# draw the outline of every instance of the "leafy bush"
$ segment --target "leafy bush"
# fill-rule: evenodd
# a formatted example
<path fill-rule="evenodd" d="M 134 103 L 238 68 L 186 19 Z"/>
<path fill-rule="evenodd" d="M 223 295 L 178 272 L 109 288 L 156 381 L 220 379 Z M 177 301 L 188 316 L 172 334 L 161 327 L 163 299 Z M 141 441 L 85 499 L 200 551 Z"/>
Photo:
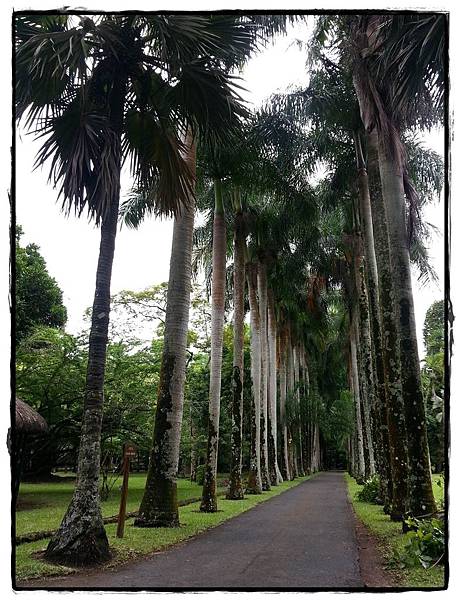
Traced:
<path fill-rule="evenodd" d="M 444 520 L 436 518 L 428 520 L 421 520 L 414 518 L 408 518 L 405 522 L 410 531 L 406 535 L 408 541 L 402 552 L 394 557 L 401 567 L 413 567 L 421 564 L 425 569 L 435 564 L 438 564 L 444 560 L 445 544 Z"/>
<path fill-rule="evenodd" d="M 196 483 L 199 485 L 203 485 L 204 483 L 205 470 L 205 466 L 206 465 L 202 464 L 197 466 L 196 473 Z"/>
<path fill-rule="evenodd" d="M 371 503 L 376 504 L 381 504 L 380 491 L 380 483 L 379 476 L 375 474 L 366 481 L 365 482 L 363 488 L 357 492 L 356 497 L 359 501 Z"/>

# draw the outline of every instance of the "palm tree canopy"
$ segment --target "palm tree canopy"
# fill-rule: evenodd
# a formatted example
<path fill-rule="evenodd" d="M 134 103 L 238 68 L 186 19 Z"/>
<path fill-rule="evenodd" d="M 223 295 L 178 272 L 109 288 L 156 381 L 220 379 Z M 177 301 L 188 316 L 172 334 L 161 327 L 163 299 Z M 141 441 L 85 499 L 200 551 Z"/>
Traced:
<path fill-rule="evenodd" d="M 113 117 L 110 112 L 110 102 L 117 81 L 121 82 L 124 90 L 124 109 L 122 117 L 122 160 L 129 159 L 136 188 L 149 197 L 157 212 L 177 213 L 192 191 L 192 178 L 183 155 L 185 130 L 220 139 L 225 137 L 247 113 L 237 92 L 234 78 L 227 72 L 225 61 L 231 55 L 235 61 L 250 52 L 255 44 L 253 26 L 234 18 L 175 15 L 129 15 L 74 18 L 68 15 L 26 16 L 16 18 L 16 112 L 18 120 L 25 116 L 25 125 L 44 140 L 36 160 L 37 167 L 50 160 L 50 178 L 59 188 L 66 211 L 73 207 L 79 215 L 85 209 L 98 223 L 107 212 L 116 184 L 116 164 Z"/>

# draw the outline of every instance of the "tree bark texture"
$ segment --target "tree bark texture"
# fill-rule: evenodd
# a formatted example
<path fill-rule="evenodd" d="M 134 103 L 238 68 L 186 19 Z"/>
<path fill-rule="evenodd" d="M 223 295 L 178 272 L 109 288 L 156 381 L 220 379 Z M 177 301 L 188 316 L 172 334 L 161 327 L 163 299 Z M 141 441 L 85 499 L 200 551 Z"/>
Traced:
<path fill-rule="evenodd" d="M 270 490 L 270 483 L 268 459 L 268 360 L 267 318 L 267 280 L 266 267 L 264 263 L 259 261 L 257 265 L 257 279 L 259 303 L 260 327 L 261 376 L 261 457 L 261 468 L 262 490 L 266 491 Z"/>
<path fill-rule="evenodd" d="M 145 490 L 134 526 L 143 527 L 179 527 L 179 518 L 176 481 L 179 458 L 179 447 L 183 410 L 187 339 L 191 285 L 191 267 L 194 219 L 194 200 L 191 195 L 187 206 L 182 209 L 181 215 L 175 216 L 172 243 L 164 334 L 164 343 L 160 373 L 153 439 Z M 186 159 L 193 174 L 195 173 L 196 157 L 195 144 L 189 139 Z"/>
<path fill-rule="evenodd" d="M 390 510 L 392 493 L 391 480 L 391 463 L 389 449 L 388 414 L 388 400 L 387 396 L 388 384 L 385 369 L 383 354 L 377 266 L 372 219 L 372 213 L 368 177 L 361 151 L 358 151 L 358 180 L 360 204 L 360 213 L 366 263 L 366 279 L 368 294 L 375 377 L 376 381 L 376 414 L 378 425 L 379 446 L 381 454 L 379 462 L 379 472 L 384 503 L 386 511 Z M 357 145 L 360 150 L 362 145 L 357 141 Z"/>
<path fill-rule="evenodd" d="M 414 515 L 424 515 L 437 511 L 433 495 L 427 437 L 425 407 L 421 385 L 420 368 L 417 343 L 410 268 L 409 249 L 405 215 L 405 202 L 402 167 L 399 159 L 390 149 L 389 144 L 379 133 L 378 144 L 379 170 L 388 232 L 398 329 L 400 341 L 402 385 L 408 446 L 408 463 L 409 467 L 408 490 L 408 510 Z"/>
<path fill-rule="evenodd" d="M 280 359 L 279 371 L 280 381 L 280 411 L 281 451 L 281 473 L 284 480 L 290 480 L 291 476 L 289 467 L 288 444 L 288 434 L 286 418 L 286 404 L 287 382 L 287 334 L 286 325 L 281 325 L 279 335 Z"/>
<path fill-rule="evenodd" d="M 222 183 L 217 178 L 214 183 L 215 191 L 215 205 L 213 229 L 212 264 L 212 295 L 211 318 L 211 352 L 210 375 L 208 436 L 207 455 L 203 488 L 202 500 L 200 508 L 201 512 L 217 512 L 217 506 L 217 466 L 219 431 L 223 335 L 225 308 L 226 256 L 226 231 L 222 192 Z"/>
<path fill-rule="evenodd" d="M 282 478 L 278 462 L 277 441 L 277 342 L 275 307 L 273 290 L 268 287 L 268 337 L 269 359 L 269 374 L 268 397 L 269 419 L 270 424 L 269 431 L 269 454 L 270 478 L 272 486 L 282 482 Z"/>
<path fill-rule="evenodd" d="M 375 242 L 378 278 L 379 302 L 382 326 L 382 349 L 384 366 L 387 377 L 388 421 L 388 441 L 389 445 L 391 501 L 390 514 L 393 520 L 400 520 L 404 514 L 407 498 L 408 461 L 407 454 L 407 437 L 404 412 L 404 404 L 402 395 L 400 351 L 395 312 L 395 302 L 391 270 L 388 234 L 379 173 L 378 160 L 377 132 L 373 131 L 367 135 L 368 147 L 368 163 L 374 237 Z"/>
<path fill-rule="evenodd" d="M 356 416 L 355 420 L 357 440 L 357 458 L 358 476 L 361 482 L 365 476 L 364 444 L 361 411 L 360 391 L 356 341 L 356 329 L 353 316 L 350 328 L 350 347 L 351 375 L 352 391 L 355 402 L 355 412 Z"/>
<path fill-rule="evenodd" d="M 244 361 L 244 315 L 245 263 L 245 240 L 243 218 L 241 211 L 237 210 L 235 217 L 234 246 L 234 266 L 233 281 L 234 315 L 233 362 L 232 401 L 231 461 L 230 478 L 229 487 L 226 495 L 227 499 L 242 499 L 244 495 L 242 480 L 242 450 L 243 428 L 243 383 Z"/>
<path fill-rule="evenodd" d="M 249 296 L 250 314 L 251 340 L 250 344 L 251 362 L 252 396 L 251 394 L 251 446 L 250 467 L 246 492 L 250 494 L 258 494 L 262 493 L 262 487 L 260 457 L 260 397 L 261 375 L 260 334 L 260 321 L 259 310 L 256 291 L 257 287 L 257 267 L 255 263 L 249 263 L 247 266 L 247 276 Z"/>

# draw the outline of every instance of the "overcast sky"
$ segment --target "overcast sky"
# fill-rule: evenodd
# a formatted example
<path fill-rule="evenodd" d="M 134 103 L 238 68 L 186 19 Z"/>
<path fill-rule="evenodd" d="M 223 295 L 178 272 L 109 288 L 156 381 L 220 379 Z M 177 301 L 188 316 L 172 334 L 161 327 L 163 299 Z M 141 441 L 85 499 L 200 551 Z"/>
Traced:
<path fill-rule="evenodd" d="M 16 199 L 17 223 L 23 227 L 24 233 L 22 244 L 33 242 L 39 245 L 51 275 L 56 279 L 64 294 L 64 302 L 68 310 L 67 330 L 72 333 L 79 331 L 83 323 L 83 311 L 92 304 L 99 243 L 99 231 L 84 218 L 64 217 L 56 200 L 57 193 L 47 181 L 47 169 L 33 171 L 34 156 L 39 146 L 22 132 L 17 138 L 16 169 Z M 148 218 L 137 231 L 122 228 L 117 237 L 112 283 L 112 294 L 123 289 L 139 290 L 168 279 L 169 261 L 173 221 Z M 288 35 L 278 37 L 275 43 L 269 46 L 249 62 L 243 73 L 246 99 L 256 107 L 272 93 L 278 90 L 285 90 L 289 85 L 306 84 L 305 52 L 295 43 L 296 39 L 307 40 L 310 25 L 292 26 Z M 432 283 L 421 288 L 414 277 L 414 295 L 420 356 L 424 354 L 422 331 L 425 312 L 432 302 L 443 297 L 443 200 L 437 204 L 428 206 L 425 211 L 426 220 L 439 227 L 441 235 L 433 238 L 430 248 L 430 254 L 440 280 L 440 287 Z M 443 133 L 439 131 L 426 136 L 426 144 L 443 154 Z M 130 190 L 129 174 L 124 172 L 122 178 L 122 194 Z"/>

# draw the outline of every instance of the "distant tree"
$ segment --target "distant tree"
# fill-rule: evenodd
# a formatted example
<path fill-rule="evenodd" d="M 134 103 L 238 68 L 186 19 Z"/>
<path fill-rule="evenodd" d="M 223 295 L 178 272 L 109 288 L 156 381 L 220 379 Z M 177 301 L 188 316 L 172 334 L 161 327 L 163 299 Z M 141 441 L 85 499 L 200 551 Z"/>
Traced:
<path fill-rule="evenodd" d="M 67 320 L 67 310 L 63 303 L 63 294 L 56 281 L 48 272 L 46 262 L 39 251 L 39 247 L 35 244 L 29 244 L 25 247 L 20 247 L 20 239 L 23 233 L 22 228 L 17 225 L 16 233 L 16 344 L 26 337 L 36 325 L 42 325 L 60 328 L 64 327 Z"/>
<path fill-rule="evenodd" d="M 423 332 L 426 354 L 421 374 L 427 415 L 427 430 L 432 468 L 437 472 L 442 471 L 444 467 L 444 451 L 445 447 L 444 434 L 444 301 L 435 301 L 428 309 L 425 318 Z"/>
<path fill-rule="evenodd" d="M 444 351 L 444 301 L 440 300 L 433 303 L 428 309 L 425 318 L 423 332 L 424 342 L 427 355 L 433 355 Z"/>

